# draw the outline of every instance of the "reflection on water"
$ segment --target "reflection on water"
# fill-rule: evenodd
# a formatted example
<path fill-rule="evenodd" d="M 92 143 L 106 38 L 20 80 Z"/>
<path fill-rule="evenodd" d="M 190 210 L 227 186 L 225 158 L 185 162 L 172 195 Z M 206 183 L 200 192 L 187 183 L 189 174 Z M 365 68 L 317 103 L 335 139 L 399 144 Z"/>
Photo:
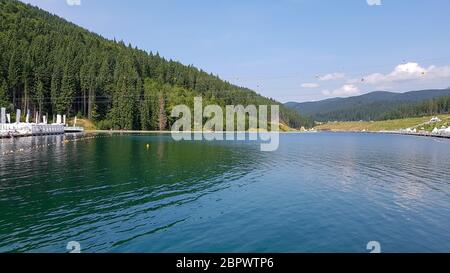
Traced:
<path fill-rule="evenodd" d="M 259 143 L 217 141 L 213 142 L 173 141 L 169 135 L 100 135 L 83 136 L 56 136 L 0 140 L 0 251 L 51 252 L 64 252 L 68 241 L 79 241 L 84 252 L 203 252 L 207 251 L 308 252 L 338 251 L 364 252 L 368 241 L 380 241 L 384 251 L 450 251 L 450 238 L 448 234 L 450 207 L 450 142 L 423 138 L 385 135 L 351 134 L 289 134 L 281 136 L 279 150 L 272 153 L 260 152 Z"/>

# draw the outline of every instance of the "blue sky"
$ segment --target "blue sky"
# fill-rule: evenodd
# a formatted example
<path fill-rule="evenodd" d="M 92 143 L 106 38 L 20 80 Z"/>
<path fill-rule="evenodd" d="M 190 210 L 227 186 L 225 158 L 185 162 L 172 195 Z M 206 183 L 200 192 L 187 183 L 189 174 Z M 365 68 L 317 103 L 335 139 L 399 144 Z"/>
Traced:
<path fill-rule="evenodd" d="M 366 0 L 193 0 L 135 0 L 131 1 L 115 0 L 23 0 L 53 13 L 103 36 L 125 41 L 145 50 L 159 52 L 162 56 L 201 68 L 233 83 L 251 88 L 262 94 L 284 102 L 317 100 L 338 96 L 353 96 L 377 90 L 384 90 L 398 92 L 431 88 L 445 88 L 450 86 L 450 4 L 449 0 L 368 0 L 374 2 L 380 1 L 382 5 L 369 5 Z"/>

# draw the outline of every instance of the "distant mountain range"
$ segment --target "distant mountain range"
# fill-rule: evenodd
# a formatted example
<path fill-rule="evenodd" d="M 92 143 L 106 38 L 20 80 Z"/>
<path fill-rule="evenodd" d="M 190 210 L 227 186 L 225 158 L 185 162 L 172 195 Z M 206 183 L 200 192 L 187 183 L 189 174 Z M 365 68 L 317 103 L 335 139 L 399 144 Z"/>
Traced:
<path fill-rule="evenodd" d="M 285 103 L 285 106 L 295 110 L 303 116 L 307 116 L 316 121 L 342 121 L 371 120 L 377 120 L 382 119 L 389 113 L 407 105 L 412 105 L 422 103 L 425 101 L 440 97 L 450 96 L 450 88 L 446 89 L 441 89 L 414 91 L 403 93 L 398 93 L 382 91 L 373 92 L 359 96 L 344 98 L 333 98 L 320 101 L 299 103 L 295 102 L 291 102 Z"/>

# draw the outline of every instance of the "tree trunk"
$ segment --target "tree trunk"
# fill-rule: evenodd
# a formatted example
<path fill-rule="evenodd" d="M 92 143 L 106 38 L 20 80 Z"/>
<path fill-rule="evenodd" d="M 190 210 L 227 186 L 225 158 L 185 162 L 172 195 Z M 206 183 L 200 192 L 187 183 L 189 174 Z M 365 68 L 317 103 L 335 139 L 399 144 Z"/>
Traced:
<path fill-rule="evenodd" d="M 87 115 L 89 120 L 92 120 L 92 113 L 93 107 L 92 109 L 93 100 L 94 96 L 92 88 L 90 88 L 88 96 L 88 115 Z"/>
<path fill-rule="evenodd" d="M 159 127 L 160 131 L 162 131 L 166 129 L 167 125 L 167 117 L 165 111 L 165 101 L 163 95 L 161 95 L 159 99 Z"/>

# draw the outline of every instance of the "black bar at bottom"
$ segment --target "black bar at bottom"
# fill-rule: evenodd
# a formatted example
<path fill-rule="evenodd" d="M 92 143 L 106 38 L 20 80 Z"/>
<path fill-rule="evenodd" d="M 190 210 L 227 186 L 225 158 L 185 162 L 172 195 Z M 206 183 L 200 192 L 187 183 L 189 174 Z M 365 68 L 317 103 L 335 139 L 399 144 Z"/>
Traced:
<path fill-rule="evenodd" d="M 10 265 L 17 269 L 22 266 L 46 269 L 58 269 L 58 265 L 64 265 L 63 269 L 68 267 L 79 272 L 88 272 L 110 268 L 118 271 L 133 272 L 138 269 L 142 272 L 273 272 L 295 272 L 310 271 L 307 269 L 322 270 L 338 270 L 359 269 L 363 271 L 367 269 L 378 269 L 382 272 L 386 271 L 387 266 L 399 265 L 404 270 L 416 270 L 427 265 L 440 266 L 445 266 L 450 259 L 450 254 L 0 254 L 0 263 L 2 267 Z"/>

